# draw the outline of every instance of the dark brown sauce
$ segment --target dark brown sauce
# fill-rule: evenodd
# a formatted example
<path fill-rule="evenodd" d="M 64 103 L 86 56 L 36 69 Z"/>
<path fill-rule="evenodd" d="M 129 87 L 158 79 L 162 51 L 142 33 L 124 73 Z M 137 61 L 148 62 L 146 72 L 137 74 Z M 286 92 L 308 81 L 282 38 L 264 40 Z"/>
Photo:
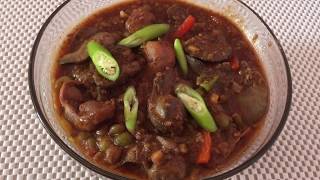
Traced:
<path fill-rule="evenodd" d="M 259 64 L 259 61 L 255 52 L 249 42 L 239 29 L 228 19 L 214 12 L 186 3 L 177 1 L 156 0 L 154 1 L 139 1 L 124 3 L 102 10 L 87 18 L 71 32 L 63 43 L 57 57 L 57 62 L 53 69 L 53 79 L 52 83 L 54 88 L 55 81 L 61 76 L 70 75 L 72 65 L 59 66 L 58 61 L 62 56 L 75 50 L 78 49 L 82 42 L 87 39 L 95 33 L 104 31 L 109 32 L 120 32 L 125 33 L 125 20 L 120 18 L 119 13 L 122 10 L 129 14 L 136 8 L 143 4 L 147 4 L 152 7 L 152 12 L 157 16 L 157 23 L 170 23 L 170 19 L 168 17 L 166 12 L 167 8 L 174 4 L 178 4 L 182 7 L 188 9 L 189 14 L 192 14 L 196 18 L 198 22 L 206 22 L 206 29 L 212 29 L 217 28 L 222 30 L 225 32 L 227 40 L 231 45 L 233 50 L 233 54 L 242 60 L 245 60 L 251 67 L 260 71 L 263 75 L 263 71 Z M 254 141 L 254 138 L 258 136 L 259 130 L 263 127 L 264 121 L 263 119 L 250 128 L 253 129 L 237 143 L 236 147 L 237 151 L 233 151 L 230 156 L 224 159 L 222 163 L 209 168 L 205 166 L 192 166 L 192 169 L 198 169 L 199 173 L 196 177 L 202 177 L 216 173 L 226 168 L 240 157 L 243 152 L 250 146 L 250 142 Z M 62 111 L 63 112 L 58 96 L 59 90 L 54 89 L 53 97 L 55 101 L 55 110 L 56 110 L 59 122 L 70 137 L 71 141 L 76 144 L 79 149 L 85 153 L 81 142 L 77 141 L 75 137 L 78 133 L 71 123 L 64 119 Z M 146 179 L 147 177 L 143 170 L 138 166 L 130 165 L 118 167 L 111 166 L 104 163 L 98 163 L 98 165 L 109 171 L 135 179 Z M 118 97 L 119 95 L 123 94 L 128 84 L 135 85 L 142 81 L 145 74 L 142 73 L 133 78 L 126 84 L 115 87 L 116 92 L 112 93 L 112 96 Z M 190 33 L 188 33 L 184 39 L 188 39 L 204 30 L 200 28 L 194 30 Z M 92 161 L 94 161 L 91 157 L 86 157 Z M 191 79 L 193 78 L 191 74 Z"/>

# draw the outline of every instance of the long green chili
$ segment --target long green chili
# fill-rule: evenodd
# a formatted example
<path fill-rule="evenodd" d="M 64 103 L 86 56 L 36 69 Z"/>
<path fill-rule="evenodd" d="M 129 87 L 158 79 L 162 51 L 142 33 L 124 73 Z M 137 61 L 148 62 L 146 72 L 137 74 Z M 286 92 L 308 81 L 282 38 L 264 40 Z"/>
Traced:
<path fill-rule="evenodd" d="M 188 86 L 184 84 L 179 84 L 176 89 L 175 91 L 177 95 L 182 102 L 185 106 L 188 111 L 200 126 L 210 132 L 214 132 L 218 129 L 217 128 L 216 124 L 205 103 L 203 99 L 199 93 Z"/>
<path fill-rule="evenodd" d="M 218 75 L 209 76 L 205 76 L 201 75 L 197 77 L 197 83 L 196 81 L 197 85 L 198 85 L 207 91 L 207 92 L 211 90 L 217 81 L 218 81 L 219 77 Z"/>
<path fill-rule="evenodd" d="M 174 43 L 174 47 L 176 55 L 177 58 L 181 69 L 184 75 L 187 75 L 188 71 L 188 66 L 185 54 L 183 48 L 182 44 L 180 40 L 181 39 L 176 39 Z"/>
<path fill-rule="evenodd" d="M 99 74 L 103 76 L 105 78 L 111 81 L 116 81 L 118 78 L 120 74 L 120 68 L 118 63 L 117 62 L 108 50 L 98 43 L 94 41 L 90 41 L 87 45 L 87 49 L 88 53 L 92 60 Z"/>
<path fill-rule="evenodd" d="M 161 36 L 169 31 L 170 27 L 170 25 L 166 24 L 154 24 L 145 27 L 137 31 L 119 42 L 118 44 L 124 46 L 131 48 L 136 47 L 142 44 L 147 41 L 154 39 Z"/>
<path fill-rule="evenodd" d="M 136 124 L 138 113 L 138 108 L 139 104 L 138 100 L 136 96 L 136 92 L 134 87 L 129 87 L 126 91 L 124 95 L 124 100 L 123 98 L 124 105 L 124 109 L 125 125 L 129 132 L 133 134 L 136 128 Z"/>

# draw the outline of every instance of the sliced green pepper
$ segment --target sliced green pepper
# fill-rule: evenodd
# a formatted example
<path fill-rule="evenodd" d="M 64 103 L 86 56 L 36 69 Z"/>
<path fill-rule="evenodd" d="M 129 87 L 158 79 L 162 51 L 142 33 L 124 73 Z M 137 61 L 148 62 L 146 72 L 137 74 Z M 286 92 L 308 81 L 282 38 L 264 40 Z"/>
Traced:
<path fill-rule="evenodd" d="M 211 77 L 208 77 L 202 76 L 201 75 L 197 77 L 197 85 L 198 85 L 204 89 L 208 92 L 209 91 L 213 88 L 214 84 L 216 83 L 219 78 L 219 76 L 215 75 Z"/>
<path fill-rule="evenodd" d="M 134 87 L 129 87 L 126 91 L 124 95 L 124 99 L 123 100 L 124 104 L 124 108 L 125 124 L 129 132 L 133 134 L 135 130 L 136 126 L 137 117 L 138 113 L 138 108 L 139 104 L 138 100 L 136 96 L 136 92 Z"/>
<path fill-rule="evenodd" d="M 184 75 L 187 75 L 188 71 L 188 66 L 185 54 L 183 48 L 182 44 L 180 40 L 180 39 L 176 38 L 178 39 L 175 39 L 174 46 L 175 52 L 181 69 Z"/>
<path fill-rule="evenodd" d="M 111 81 L 116 81 L 118 78 L 120 74 L 120 68 L 118 63 L 117 62 L 108 50 L 98 43 L 94 41 L 90 41 L 87 45 L 87 49 L 88 53 L 92 60 L 99 74 L 105 78 Z"/>
<path fill-rule="evenodd" d="M 218 129 L 217 128 L 216 124 L 205 103 L 203 99 L 199 93 L 188 86 L 184 84 L 179 84 L 176 89 L 175 91 L 177 95 L 182 102 L 185 106 L 188 111 L 200 126 L 210 132 L 214 132 Z"/>
<path fill-rule="evenodd" d="M 169 31 L 170 27 L 170 25 L 166 24 L 154 24 L 145 27 L 137 31 L 121 41 L 117 44 L 131 48 L 136 47 L 147 41 L 154 39 L 161 36 Z"/>

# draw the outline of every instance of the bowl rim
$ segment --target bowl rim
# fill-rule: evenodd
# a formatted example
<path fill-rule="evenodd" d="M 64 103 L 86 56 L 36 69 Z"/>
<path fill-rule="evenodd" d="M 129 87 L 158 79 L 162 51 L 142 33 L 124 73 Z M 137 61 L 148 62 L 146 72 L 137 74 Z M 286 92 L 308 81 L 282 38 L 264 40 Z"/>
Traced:
<path fill-rule="evenodd" d="M 66 0 L 56 8 L 46 20 L 39 31 L 33 45 L 30 57 L 29 63 L 28 78 L 29 90 L 32 102 L 37 115 L 40 121 L 47 132 L 55 142 L 57 144 L 74 159 L 79 162 L 87 168 L 101 175 L 109 178 L 118 179 L 127 179 L 127 178 L 105 170 L 91 163 L 87 160 L 82 157 L 74 151 L 58 136 L 54 130 L 50 125 L 46 119 L 39 103 L 36 96 L 35 85 L 33 79 L 34 65 L 35 59 L 39 45 L 41 39 L 44 32 L 49 24 L 58 12 L 72 0 Z M 244 162 L 240 165 L 232 169 L 217 176 L 206 178 L 209 179 L 215 180 L 228 178 L 242 171 L 247 168 L 258 160 L 270 149 L 277 139 L 282 131 L 284 127 L 288 117 L 290 110 L 292 99 L 292 79 L 290 70 L 288 60 L 282 47 L 279 40 L 271 29 L 258 13 L 241 0 L 236 0 L 239 2 L 251 11 L 264 25 L 272 36 L 276 43 L 281 53 L 285 65 L 287 77 L 287 93 L 285 109 L 281 118 L 279 125 L 270 139 L 255 155 Z"/>

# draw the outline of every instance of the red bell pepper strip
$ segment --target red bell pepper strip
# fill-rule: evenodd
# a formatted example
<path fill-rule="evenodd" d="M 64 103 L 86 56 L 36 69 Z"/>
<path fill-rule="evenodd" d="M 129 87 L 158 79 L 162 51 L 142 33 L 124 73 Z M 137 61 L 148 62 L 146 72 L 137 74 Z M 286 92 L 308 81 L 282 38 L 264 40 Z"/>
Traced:
<path fill-rule="evenodd" d="M 240 64 L 239 59 L 235 56 L 234 56 L 231 61 L 231 69 L 235 71 L 239 70 L 240 66 Z"/>
<path fill-rule="evenodd" d="M 178 38 L 182 38 L 187 32 L 191 30 L 191 29 L 195 23 L 195 17 L 194 17 L 191 15 L 189 15 L 179 27 L 176 32 L 175 31 L 174 37 Z"/>
<path fill-rule="evenodd" d="M 203 142 L 201 147 L 200 152 L 197 159 L 197 164 L 207 164 L 209 162 L 211 155 L 212 139 L 210 133 L 211 132 L 204 131 L 202 135 L 203 139 Z"/>

